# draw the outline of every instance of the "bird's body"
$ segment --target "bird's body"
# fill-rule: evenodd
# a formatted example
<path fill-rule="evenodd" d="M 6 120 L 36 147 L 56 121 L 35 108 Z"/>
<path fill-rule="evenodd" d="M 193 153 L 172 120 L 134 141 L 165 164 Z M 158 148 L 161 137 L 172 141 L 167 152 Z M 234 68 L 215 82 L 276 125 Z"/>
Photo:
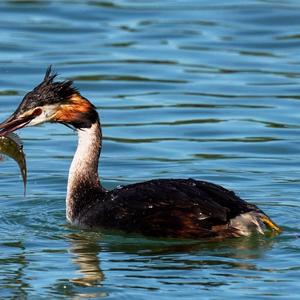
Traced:
<path fill-rule="evenodd" d="M 43 82 L 32 91 L 26 95 L 16 112 L 0 126 L 2 135 L 25 126 L 33 125 L 47 121 L 61 123 L 76 128 L 78 135 L 78 145 L 69 172 L 66 203 L 66 211 L 67 219 L 72 223 L 83 227 L 115 229 L 152 236 L 167 237 L 195 238 L 212 237 L 229 237 L 246 236 L 254 232 L 264 233 L 266 228 L 279 232 L 281 230 L 270 219 L 267 215 L 256 206 L 241 199 L 232 192 L 216 184 L 192 179 L 157 179 L 116 188 L 112 191 L 108 191 L 102 187 L 98 174 L 98 162 L 101 151 L 102 137 L 100 121 L 94 106 L 75 89 L 71 87 L 71 82 L 52 82 L 55 77 L 48 69 Z M 38 99 L 38 95 L 43 95 L 42 99 Z"/>
<path fill-rule="evenodd" d="M 222 236 L 220 237 L 249 235 L 253 230 L 263 233 L 264 227 L 263 219 L 267 216 L 254 205 L 247 203 L 230 191 L 212 183 L 190 179 L 158 179 L 119 187 L 110 191 L 105 190 L 101 185 L 98 175 L 98 162 L 101 150 L 102 142 L 101 126 L 97 119 L 90 127 L 78 130 L 78 146 L 71 165 L 69 173 L 67 197 L 67 217 L 70 222 L 85 227 L 92 228 L 96 227 L 122 230 L 128 232 L 136 232 L 152 236 L 195 238 Z"/>
<path fill-rule="evenodd" d="M 251 205 L 237 197 L 234 193 L 212 183 L 190 179 L 158 179 L 129 185 L 105 192 L 85 211 L 81 212 L 72 222 L 85 227 L 99 227 L 123 230 L 127 232 L 135 232 L 150 236 L 196 238 L 209 237 L 247 236 L 254 231 L 263 232 L 264 225 L 259 217 L 264 215 L 256 206 Z M 239 218 L 246 217 L 243 226 L 235 227 L 235 221 L 239 223 Z"/>

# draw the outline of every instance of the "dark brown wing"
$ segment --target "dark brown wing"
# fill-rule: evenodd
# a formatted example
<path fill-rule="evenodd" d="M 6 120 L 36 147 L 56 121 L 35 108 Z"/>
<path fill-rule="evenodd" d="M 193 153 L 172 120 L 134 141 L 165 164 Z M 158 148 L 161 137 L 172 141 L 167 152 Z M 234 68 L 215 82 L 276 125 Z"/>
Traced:
<path fill-rule="evenodd" d="M 257 207 L 242 200 L 232 192 L 212 183 L 190 179 L 158 179 L 126 186 L 107 193 L 105 200 L 97 205 L 93 210 L 93 222 L 105 227 L 119 229 L 129 232 L 139 232 L 146 235 L 158 236 L 195 237 L 204 237 L 215 236 L 216 234 L 212 229 L 213 226 L 224 225 L 232 218 L 242 213 L 254 210 L 259 211 Z"/>

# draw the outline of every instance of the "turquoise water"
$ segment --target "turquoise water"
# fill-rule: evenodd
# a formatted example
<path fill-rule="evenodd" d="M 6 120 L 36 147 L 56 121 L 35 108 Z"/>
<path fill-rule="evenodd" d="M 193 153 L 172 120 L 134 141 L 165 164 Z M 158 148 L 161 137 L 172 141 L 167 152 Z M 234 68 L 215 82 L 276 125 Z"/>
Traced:
<path fill-rule="evenodd" d="M 68 168 L 76 146 L 76 135 L 68 128 L 53 123 L 20 131 L 27 157 L 28 171 L 27 197 L 23 198 L 23 185 L 16 163 L 8 158 L 0 164 L 0 299 L 300 299 L 300 206 L 299 202 L 300 162 L 299 94 L 300 90 L 300 1 L 174 1 L 93 0 L 89 1 L 37 1 L 0 1 L 0 119 L 7 117 L 16 107 L 25 93 L 39 83 L 47 66 L 51 63 L 63 79 L 73 79 L 83 95 L 97 106 L 103 126 L 104 144 L 99 171 L 106 188 L 155 178 L 188 177 L 212 181 L 234 190 L 242 197 L 260 206 L 285 230 L 280 236 L 231 239 L 224 242 L 191 241 L 154 239 L 103 232 L 84 231 L 67 224 L 65 217 L 65 199 Z"/>

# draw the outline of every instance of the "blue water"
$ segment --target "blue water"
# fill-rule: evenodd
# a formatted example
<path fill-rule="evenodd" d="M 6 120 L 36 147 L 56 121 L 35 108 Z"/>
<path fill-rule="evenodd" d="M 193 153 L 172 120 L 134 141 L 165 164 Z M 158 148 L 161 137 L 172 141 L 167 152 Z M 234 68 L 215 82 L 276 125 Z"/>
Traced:
<path fill-rule="evenodd" d="M 224 242 L 191 241 L 154 239 L 103 232 L 84 231 L 67 224 L 65 217 L 65 198 L 68 169 L 76 146 L 76 134 L 64 126 L 48 124 L 20 131 L 27 157 L 28 171 L 27 197 L 23 198 L 23 185 L 16 163 L 8 158 L 0 164 L 0 299 L 296 299 L 300 299 L 300 227 L 299 222 L 300 140 L 300 1 L 245 1 L 135 1 L 131 0 L 51 1 L 0 1 L 0 120 L 6 118 L 17 106 L 24 94 L 40 82 L 47 66 L 51 63 L 62 79 L 73 79 L 79 90 L 97 106 L 103 127 L 104 143 L 99 169 L 104 187 L 109 188 L 153 178 L 188 177 L 212 181 L 234 190 L 242 197 L 256 204 L 272 217 L 285 231 L 279 236 L 230 239 Z"/>

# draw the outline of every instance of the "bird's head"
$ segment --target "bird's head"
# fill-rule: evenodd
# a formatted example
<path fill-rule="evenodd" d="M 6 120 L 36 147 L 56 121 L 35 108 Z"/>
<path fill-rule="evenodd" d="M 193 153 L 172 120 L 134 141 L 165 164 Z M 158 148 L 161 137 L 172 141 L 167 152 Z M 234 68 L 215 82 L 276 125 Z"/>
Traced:
<path fill-rule="evenodd" d="M 5 134 L 27 126 L 33 126 L 45 122 L 55 122 L 63 124 L 76 129 L 88 128 L 99 119 L 94 106 L 77 91 L 72 85 L 72 81 L 55 81 L 56 74 L 51 73 L 51 67 L 49 67 L 42 82 L 31 91 L 27 93 L 14 113 L 0 125 L 0 136 Z"/>

